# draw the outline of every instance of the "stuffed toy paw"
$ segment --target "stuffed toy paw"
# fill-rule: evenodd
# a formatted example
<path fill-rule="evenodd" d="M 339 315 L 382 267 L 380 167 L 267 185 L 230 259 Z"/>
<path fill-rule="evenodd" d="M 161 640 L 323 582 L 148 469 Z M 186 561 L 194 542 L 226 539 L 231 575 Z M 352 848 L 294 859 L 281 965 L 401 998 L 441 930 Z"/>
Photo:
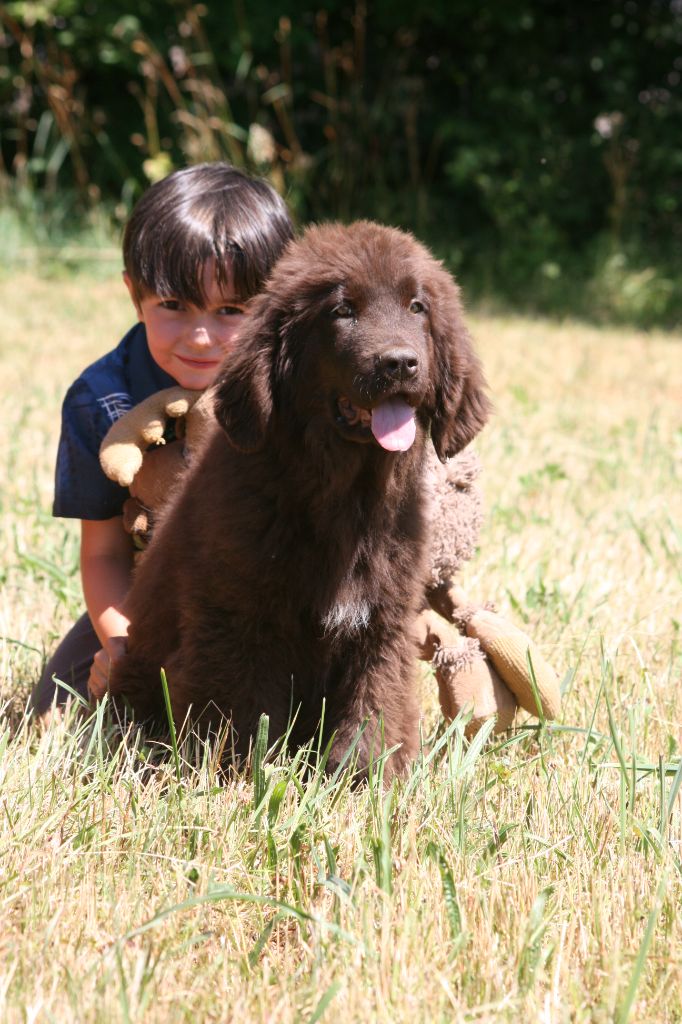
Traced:
<path fill-rule="evenodd" d="M 100 449 L 100 464 L 108 478 L 128 488 L 142 465 L 145 453 L 152 445 L 165 445 L 164 434 L 169 420 L 186 417 L 205 392 L 173 387 L 156 393 L 134 407 L 122 416 L 112 425 L 102 442 Z"/>
<path fill-rule="evenodd" d="M 518 706 L 515 696 L 503 682 L 476 640 L 461 635 L 456 627 L 431 609 L 424 609 L 417 618 L 415 630 L 419 657 L 432 665 L 438 685 L 441 710 L 446 720 L 451 722 L 460 712 L 471 711 L 471 717 L 465 729 L 466 738 L 471 738 L 490 717 L 496 717 L 494 732 L 505 732 L 513 722 Z"/>
<path fill-rule="evenodd" d="M 420 658 L 432 664 L 438 684 L 441 709 L 446 719 L 451 720 L 463 710 L 470 709 L 473 714 L 464 733 L 471 737 L 489 717 L 496 717 L 494 732 L 503 732 L 511 726 L 519 706 L 529 713 L 547 719 L 554 719 L 560 713 L 561 699 L 558 677 L 531 639 L 511 622 L 488 608 L 470 605 L 460 588 L 452 586 L 438 594 L 438 612 L 431 608 L 424 610 L 417 619 L 415 633 Z"/>
<path fill-rule="evenodd" d="M 123 527 L 133 536 L 137 547 L 144 547 L 150 538 L 154 514 L 164 503 L 187 467 L 189 456 L 197 451 L 207 436 L 213 419 L 210 393 L 173 387 L 154 394 L 118 419 L 109 430 L 100 447 L 100 463 L 106 475 L 122 486 L 129 487 L 131 496 L 123 505 Z M 174 423 L 175 438 L 167 444 L 165 436 L 170 421 Z"/>

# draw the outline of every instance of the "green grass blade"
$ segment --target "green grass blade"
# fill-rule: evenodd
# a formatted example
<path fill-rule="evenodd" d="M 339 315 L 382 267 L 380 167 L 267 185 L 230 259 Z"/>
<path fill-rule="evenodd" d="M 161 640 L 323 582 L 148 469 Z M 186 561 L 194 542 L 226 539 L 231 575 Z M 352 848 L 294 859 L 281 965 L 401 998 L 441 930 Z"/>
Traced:
<path fill-rule="evenodd" d="M 667 872 L 663 873 L 656 891 L 653 905 L 648 916 L 647 923 L 630 980 L 623 1002 L 618 1009 L 616 1016 L 616 1024 L 627 1024 L 633 1008 L 637 992 L 645 966 L 650 946 L 652 942 L 657 921 L 662 908 L 667 886 Z"/>
<path fill-rule="evenodd" d="M 262 714 L 259 719 L 256 737 L 254 742 L 252 758 L 252 770 L 254 793 L 253 800 L 254 810 L 259 818 L 262 803 L 267 791 L 268 782 L 265 770 L 265 762 L 268 750 L 269 716 Z"/>
<path fill-rule="evenodd" d="M 322 1018 L 327 1009 L 341 988 L 342 986 L 340 981 L 336 981 L 330 985 L 323 994 L 313 1012 L 309 1018 L 307 1024 L 317 1024 Z"/>
<path fill-rule="evenodd" d="M 170 732 L 172 750 L 176 776 L 176 781 L 181 782 L 181 765 L 178 746 L 176 728 L 173 715 L 168 685 L 165 670 L 162 668 L 160 672 L 161 683 L 168 724 Z"/>

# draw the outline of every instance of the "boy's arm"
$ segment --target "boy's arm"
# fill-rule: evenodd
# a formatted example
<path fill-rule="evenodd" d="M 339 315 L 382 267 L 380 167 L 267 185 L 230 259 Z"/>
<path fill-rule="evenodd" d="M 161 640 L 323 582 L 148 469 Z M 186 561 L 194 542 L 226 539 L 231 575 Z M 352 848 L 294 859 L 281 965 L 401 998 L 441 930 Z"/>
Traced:
<path fill-rule="evenodd" d="M 106 690 L 110 662 L 124 652 L 129 621 L 121 609 L 130 587 L 133 564 L 133 551 L 129 535 L 124 530 L 121 516 L 106 520 L 83 520 L 81 524 L 81 576 L 85 601 L 92 624 L 102 645 L 102 650 L 95 657 L 88 686 L 95 697 L 101 697 Z"/>

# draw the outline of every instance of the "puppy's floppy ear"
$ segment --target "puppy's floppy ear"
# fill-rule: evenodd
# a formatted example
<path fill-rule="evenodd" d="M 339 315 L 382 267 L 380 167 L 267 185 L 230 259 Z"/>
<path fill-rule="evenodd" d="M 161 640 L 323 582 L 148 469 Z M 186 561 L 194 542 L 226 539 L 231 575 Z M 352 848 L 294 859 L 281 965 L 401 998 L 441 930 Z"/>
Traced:
<path fill-rule="evenodd" d="M 459 289 L 450 275 L 434 261 L 428 272 L 425 289 L 429 299 L 430 330 L 434 346 L 435 366 L 432 401 L 431 438 L 438 458 L 443 462 L 457 453 L 469 444 L 486 423 L 491 407 L 487 394 L 487 387 L 482 368 L 463 320 Z"/>
<path fill-rule="evenodd" d="M 236 350 L 228 356 L 221 369 L 213 388 L 215 416 L 234 448 L 245 453 L 255 452 L 263 446 L 273 412 L 272 382 L 274 354 L 279 332 L 279 313 L 274 304 L 260 299 L 238 341 Z"/>

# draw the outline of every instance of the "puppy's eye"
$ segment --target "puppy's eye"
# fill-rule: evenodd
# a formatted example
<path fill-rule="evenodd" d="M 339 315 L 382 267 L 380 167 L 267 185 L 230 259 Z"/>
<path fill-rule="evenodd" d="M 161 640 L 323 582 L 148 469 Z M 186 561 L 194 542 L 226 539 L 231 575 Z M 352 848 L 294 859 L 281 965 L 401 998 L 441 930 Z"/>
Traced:
<path fill-rule="evenodd" d="M 411 313 L 417 314 L 425 312 L 425 305 L 420 301 L 415 299 L 410 303 L 409 310 Z"/>
<path fill-rule="evenodd" d="M 349 303 L 345 302 L 342 302 L 332 309 L 332 317 L 344 319 L 353 317 L 353 310 Z"/>

